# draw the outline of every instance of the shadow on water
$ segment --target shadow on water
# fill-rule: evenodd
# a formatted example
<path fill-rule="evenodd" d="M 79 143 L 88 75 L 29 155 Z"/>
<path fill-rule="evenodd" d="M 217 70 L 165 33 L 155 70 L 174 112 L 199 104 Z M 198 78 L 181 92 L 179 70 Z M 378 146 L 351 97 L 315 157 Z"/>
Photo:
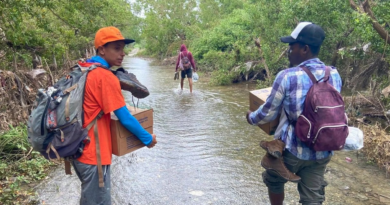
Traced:
<path fill-rule="evenodd" d="M 272 138 L 264 134 L 256 127 L 247 125 L 245 118 L 245 113 L 248 107 L 248 90 L 255 89 L 253 85 L 242 84 L 222 87 L 210 87 L 204 79 L 194 83 L 194 92 L 190 95 L 186 80 L 184 92 L 180 93 L 179 80 L 174 81 L 174 67 L 149 66 L 149 61 L 139 58 L 127 58 L 124 63 L 124 67 L 137 76 L 138 80 L 147 86 L 150 92 L 150 96 L 139 101 L 139 107 L 150 107 L 154 109 L 154 131 L 157 136 L 158 143 L 154 149 L 143 148 L 131 154 L 120 157 L 113 157 L 112 172 L 112 203 L 117 205 L 128 204 L 136 205 L 151 204 L 184 205 L 215 204 L 268 204 L 267 188 L 262 182 L 260 161 L 264 153 L 257 144 L 264 139 L 268 140 Z M 355 152 L 337 152 L 329 166 L 326 175 L 329 185 L 326 190 L 326 204 L 383 204 L 379 202 L 381 194 L 383 200 L 390 196 L 390 180 L 385 178 L 384 173 L 373 166 L 367 165 L 363 159 L 357 159 Z M 66 177 L 61 166 L 51 174 L 49 178 L 37 187 L 42 204 L 77 204 L 80 192 L 80 183 L 75 175 Z M 294 183 L 286 183 L 286 204 L 298 204 L 298 194 Z M 123 92 L 128 104 L 133 104 L 130 93 Z M 346 155 L 354 160 L 349 164 L 345 160 Z"/>

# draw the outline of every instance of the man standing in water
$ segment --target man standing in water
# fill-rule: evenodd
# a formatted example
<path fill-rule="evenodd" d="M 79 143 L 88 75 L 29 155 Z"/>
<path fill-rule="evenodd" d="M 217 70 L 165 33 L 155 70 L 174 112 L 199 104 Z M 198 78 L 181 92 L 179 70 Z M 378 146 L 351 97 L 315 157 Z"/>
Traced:
<path fill-rule="evenodd" d="M 190 92 L 191 94 L 192 92 L 192 83 L 193 85 L 192 76 L 192 69 L 195 73 L 197 71 L 193 57 L 190 51 L 189 52 L 184 44 L 182 44 L 180 49 L 180 53 L 179 53 L 176 65 L 175 72 L 178 72 L 178 68 L 182 69 L 181 70 L 181 93 L 183 90 L 184 79 L 187 77 L 189 82 Z"/>
<path fill-rule="evenodd" d="M 248 111 L 247 116 L 248 123 L 252 125 L 263 124 L 271 121 L 281 114 L 280 123 L 275 135 L 275 140 L 268 142 L 261 141 L 261 147 L 267 150 L 267 154 L 263 157 L 261 165 L 267 170 L 262 174 L 264 182 L 268 188 L 269 198 L 272 205 L 282 205 L 284 200 L 284 184 L 288 181 L 298 182 L 298 191 L 300 195 L 300 202 L 304 205 L 318 205 L 325 201 L 325 187 L 327 184 L 324 178 L 325 169 L 330 160 L 333 153 L 332 151 L 315 151 L 299 140 L 295 133 L 295 123 L 302 112 L 306 95 L 313 84 L 309 77 L 301 67 L 303 66 L 309 69 L 316 79 L 321 79 L 325 74 L 326 65 L 317 58 L 320 48 L 325 37 L 325 33 L 321 27 L 309 22 L 300 22 L 290 36 L 281 38 L 281 42 L 289 44 L 289 53 L 288 58 L 292 67 L 278 73 L 272 87 L 272 91 L 266 102 L 253 112 Z M 340 92 L 342 84 L 340 75 L 335 68 L 331 69 L 329 83 Z M 279 151 L 279 157 L 275 157 L 270 154 L 271 148 Z"/>
<path fill-rule="evenodd" d="M 83 106 L 84 114 L 84 128 L 96 118 L 98 118 L 97 123 L 97 130 L 98 138 L 94 132 L 94 126 L 89 131 L 90 143 L 86 144 L 81 156 L 72 162 L 75 171 L 81 182 L 81 192 L 80 205 L 94 205 L 98 204 L 107 205 L 111 204 L 110 166 L 112 157 L 111 136 L 110 128 L 111 112 L 114 112 L 123 126 L 138 137 L 148 148 L 154 147 L 157 142 L 156 135 L 148 133 L 130 113 L 127 108 L 122 94 L 119 80 L 108 68 L 121 65 L 125 55 L 124 50 L 125 45 L 135 41 L 131 39 L 125 39 L 117 28 L 113 27 L 106 27 L 97 31 L 94 43 L 98 55 L 93 57 L 87 62 L 100 64 L 97 68 L 89 72 L 86 80 Z M 101 117 L 96 117 L 102 113 Z"/>

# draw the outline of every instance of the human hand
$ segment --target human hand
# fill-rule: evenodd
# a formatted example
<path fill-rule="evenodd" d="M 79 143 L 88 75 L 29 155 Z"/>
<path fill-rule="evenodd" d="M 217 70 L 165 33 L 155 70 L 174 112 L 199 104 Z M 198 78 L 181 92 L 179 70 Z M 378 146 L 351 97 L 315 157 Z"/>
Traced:
<path fill-rule="evenodd" d="M 151 134 L 153 138 L 151 143 L 146 147 L 151 148 L 152 148 L 156 145 L 154 144 L 157 144 L 156 135 L 155 134 Z"/>
<path fill-rule="evenodd" d="M 252 124 L 251 119 L 250 121 L 249 117 L 252 112 L 251 111 L 247 111 L 246 118 L 248 123 L 251 124 Z"/>

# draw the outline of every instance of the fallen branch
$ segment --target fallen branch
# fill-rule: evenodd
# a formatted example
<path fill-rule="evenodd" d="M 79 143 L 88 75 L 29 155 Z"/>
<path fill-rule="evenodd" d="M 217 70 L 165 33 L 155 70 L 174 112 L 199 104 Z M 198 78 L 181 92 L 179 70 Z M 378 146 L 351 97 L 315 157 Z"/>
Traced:
<path fill-rule="evenodd" d="M 249 81 L 253 81 L 257 76 L 259 73 L 258 71 Z"/>
<path fill-rule="evenodd" d="M 46 64 L 47 68 L 47 69 L 49 73 L 51 79 L 51 83 L 53 83 L 50 85 L 54 85 L 54 79 L 49 66 L 48 65 L 47 61 L 46 60 L 45 58 L 44 60 Z"/>
<path fill-rule="evenodd" d="M 381 105 L 382 111 L 388 123 L 389 125 L 390 123 L 390 121 L 388 117 L 387 116 L 385 109 L 380 101 L 380 99 L 378 98 L 376 99 L 378 100 L 380 107 Z"/>
<path fill-rule="evenodd" d="M 277 60 L 276 62 L 278 62 L 286 53 L 289 49 L 290 48 L 286 48 L 280 55 Z"/>
<path fill-rule="evenodd" d="M 30 155 L 33 150 L 33 147 L 31 147 L 29 151 L 25 157 L 26 158 Z"/>
<path fill-rule="evenodd" d="M 377 193 L 378 195 L 386 198 L 390 199 L 390 197 Z"/>
<path fill-rule="evenodd" d="M 374 71 L 379 69 L 382 65 L 379 64 L 383 62 L 382 57 L 378 57 L 378 59 L 368 65 L 367 64 L 367 68 L 363 68 L 365 69 L 359 73 L 355 74 L 354 76 L 350 77 L 350 81 L 353 82 L 357 82 L 364 83 L 358 78 L 362 77 L 371 76 L 371 75 Z M 356 84 L 354 87 L 355 87 L 358 85 Z"/>
<path fill-rule="evenodd" d="M 358 90 L 357 93 L 361 95 L 363 99 L 370 103 L 375 107 L 376 107 L 376 105 L 365 97 L 364 98 L 364 94 L 363 96 Z"/>

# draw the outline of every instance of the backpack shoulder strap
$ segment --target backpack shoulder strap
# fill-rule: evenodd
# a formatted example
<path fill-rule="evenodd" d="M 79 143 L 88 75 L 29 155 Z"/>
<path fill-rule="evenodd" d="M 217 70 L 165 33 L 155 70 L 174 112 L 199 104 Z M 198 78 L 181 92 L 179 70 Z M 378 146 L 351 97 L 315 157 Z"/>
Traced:
<path fill-rule="evenodd" d="M 104 114 L 104 113 L 102 110 L 97 116 L 86 128 L 88 130 L 90 130 L 92 127 L 93 125 L 94 129 L 94 133 L 96 150 L 97 166 L 98 169 L 99 187 L 104 187 L 104 182 L 102 166 L 101 159 L 100 144 L 99 140 L 99 136 L 97 120 L 101 118 Z"/>
<path fill-rule="evenodd" d="M 307 74 L 310 78 L 313 83 L 317 83 L 318 82 L 314 75 L 312 73 L 308 68 L 304 66 L 300 66 L 300 68 L 302 68 Z"/>
<path fill-rule="evenodd" d="M 183 53 L 181 52 L 180 51 L 179 56 L 180 61 L 181 61 L 183 57 Z"/>
<path fill-rule="evenodd" d="M 65 160 L 64 158 L 65 170 L 66 175 L 72 175 L 71 169 L 71 165 L 69 160 Z"/>
<path fill-rule="evenodd" d="M 330 74 L 331 68 L 328 66 L 326 66 L 325 71 L 325 75 L 323 79 L 324 79 L 324 82 L 327 82 L 330 78 Z"/>

